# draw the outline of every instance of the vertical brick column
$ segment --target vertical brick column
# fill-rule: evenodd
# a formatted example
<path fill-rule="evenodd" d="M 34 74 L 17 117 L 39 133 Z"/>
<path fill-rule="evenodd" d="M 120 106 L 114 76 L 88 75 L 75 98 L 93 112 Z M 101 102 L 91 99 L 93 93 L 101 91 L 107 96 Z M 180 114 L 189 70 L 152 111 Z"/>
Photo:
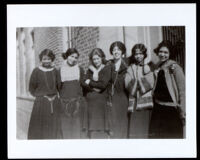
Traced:
<path fill-rule="evenodd" d="M 99 40 L 99 27 L 72 27 L 72 47 L 76 48 L 80 54 L 79 60 L 79 64 L 86 70 L 88 68 L 89 60 L 89 55 L 92 50 L 93 49 L 97 47 L 97 43 Z"/>

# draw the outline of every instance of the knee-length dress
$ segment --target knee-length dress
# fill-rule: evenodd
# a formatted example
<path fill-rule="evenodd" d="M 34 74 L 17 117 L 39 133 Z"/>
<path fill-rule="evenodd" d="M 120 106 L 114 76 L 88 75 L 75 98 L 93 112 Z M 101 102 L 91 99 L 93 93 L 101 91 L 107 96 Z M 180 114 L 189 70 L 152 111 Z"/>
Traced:
<path fill-rule="evenodd" d="M 31 115 L 28 132 L 28 139 L 53 139 L 62 138 L 60 124 L 60 114 L 61 104 L 59 99 L 57 95 L 58 93 L 58 72 L 56 69 L 46 70 L 46 71 L 40 67 L 34 69 L 31 76 L 29 86 L 29 90 L 31 94 L 35 97 L 36 97 L 34 103 Z"/>
<path fill-rule="evenodd" d="M 128 100 L 128 95 L 125 89 L 125 80 L 124 82 L 126 71 L 127 73 L 127 66 L 125 62 L 125 61 L 122 60 L 119 68 L 118 71 L 115 71 L 115 67 L 114 62 L 111 62 L 111 81 L 110 85 L 108 89 L 109 95 L 111 95 L 111 100 L 112 104 L 111 111 L 111 125 L 110 125 L 112 133 L 111 136 L 111 138 L 116 138 L 114 139 L 123 138 L 127 138 L 127 134 L 128 120 L 127 116 Z"/>
<path fill-rule="evenodd" d="M 61 86 L 59 91 L 62 105 L 61 123 L 62 127 L 63 138 L 66 139 L 75 139 L 86 138 L 87 134 L 85 133 L 87 126 L 86 118 L 87 119 L 86 113 L 87 105 L 82 93 L 81 82 L 80 82 L 84 76 L 84 72 L 83 69 L 78 66 L 71 67 L 67 65 L 63 65 L 60 70 L 60 74 Z"/>
<path fill-rule="evenodd" d="M 93 77 L 93 72 L 89 69 L 85 78 L 85 80 L 88 79 L 90 79 L 90 83 L 89 84 L 83 83 L 84 87 L 86 91 L 86 98 L 88 106 L 88 129 L 90 134 L 90 138 L 107 138 L 107 130 L 106 125 L 107 121 L 106 116 L 107 93 L 107 89 L 106 91 L 109 82 L 111 73 L 111 69 L 110 66 L 104 66 L 98 73 L 98 81 L 94 81 L 92 77 Z"/>
<path fill-rule="evenodd" d="M 152 111 L 152 114 L 150 123 L 149 134 L 149 138 L 183 138 L 183 134 L 184 132 L 183 127 L 183 123 L 185 108 L 185 84 L 184 75 L 182 69 L 175 61 L 169 60 L 167 61 L 161 65 L 156 75 L 156 83 L 153 94 L 154 100 L 154 107 Z"/>

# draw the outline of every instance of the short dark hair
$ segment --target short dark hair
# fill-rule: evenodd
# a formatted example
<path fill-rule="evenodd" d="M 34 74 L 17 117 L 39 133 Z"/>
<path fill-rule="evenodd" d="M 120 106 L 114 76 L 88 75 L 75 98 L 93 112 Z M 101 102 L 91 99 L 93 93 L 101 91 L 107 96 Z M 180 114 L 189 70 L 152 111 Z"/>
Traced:
<path fill-rule="evenodd" d="M 158 56 L 159 51 L 161 47 L 167 47 L 169 51 L 169 52 L 171 56 L 173 52 L 173 47 L 172 43 L 168 40 L 163 40 L 162 42 L 158 44 L 158 45 L 154 50 L 154 51 Z"/>
<path fill-rule="evenodd" d="M 52 50 L 48 49 L 44 49 L 39 55 L 40 62 L 42 60 L 43 56 L 47 56 L 51 58 L 52 62 L 54 61 L 55 57 L 55 56 Z"/>
<path fill-rule="evenodd" d="M 106 58 L 104 53 L 102 49 L 98 48 L 94 48 L 89 55 L 89 59 L 92 64 L 93 64 L 93 60 L 92 59 L 94 55 L 99 55 L 97 56 L 101 57 L 103 65 L 104 64 L 106 64 Z"/>
<path fill-rule="evenodd" d="M 112 43 L 110 47 L 110 54 L 113 55 L 113 53 L 112 52 L 114 47 L 116 46 L 122 51 L 122 55 L 126 53 L 126 49 L 125 45 L 121 42 L 120 41 L 116 41 Z"/>
<path fill-rule="evenodd" d="M 79 53 L 75 48 L 70 48 L 64 53 L 62 53 L 62 57 L 65 59 L 69 58 L 67 57 L 75 53 L 78 55 L 78 58 L 80 54 Z"/>
<path fill-rule="evenodd" d="M 144 55 L 144 60 L 147 56 L 147 49 L 144 44 L 140 43 L 136 44 L 135 44 L 132 49 L 132 53 L 130 59 L 130 63 L 132 63 L 136 62 L 135 57 L 136 49 L 140 49 L 143 55 Z"/>

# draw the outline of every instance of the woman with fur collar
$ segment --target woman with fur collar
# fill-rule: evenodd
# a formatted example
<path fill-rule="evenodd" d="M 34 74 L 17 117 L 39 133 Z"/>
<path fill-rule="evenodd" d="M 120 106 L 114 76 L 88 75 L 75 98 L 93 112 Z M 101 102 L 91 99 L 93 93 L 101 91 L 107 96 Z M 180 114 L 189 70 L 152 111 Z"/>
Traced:
<path fill-rule="evenodd" d="M 89 66 L 87 73 L 83 82 L 83 86 L 85 90 L 87 103 L 88 105 L 88 134 L 89 138 L 93 139 L 98 138 L 109 138 L 108 131 L 109 131 L 107 127 L 106 126 L 107 120 L 105 117 L 107 111 L 106 108 L 107 94 L 106 90 L 109 83 L 111 71 L 109 66 L 107 65 L 106 64 L 105 55 L 103 51 L 99 48 L 94 48 L 96 49 L 93 49 L 89 56 L 90 61 L 91 63 Z"/>

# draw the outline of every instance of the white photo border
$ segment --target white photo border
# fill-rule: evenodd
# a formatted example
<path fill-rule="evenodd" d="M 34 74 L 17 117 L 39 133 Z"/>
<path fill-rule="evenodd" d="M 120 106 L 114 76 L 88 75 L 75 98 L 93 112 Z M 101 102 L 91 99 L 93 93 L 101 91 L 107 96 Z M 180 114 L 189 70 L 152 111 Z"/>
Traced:
<path fill-rule="evenodd" d="M 7 59 L 8 100 L 7 98 L 8 110 L 7 116 L 8 124 L 8 158 L 93 158 L 151 158 L 192 157 L 196 157 L 196 72 L 196 4 L 75 4 L 62 4 L 54 5 L 7 5 Z M 16 27 L 46 27 L 79 26 L 103 26 L 185 26 L 186 32 L 186 71 L 185 69 L 186 78 L 186 139 L 148 139 L 104 140 L 20 140 L 16 139 L 16 58 L 14 58 L 16 51 Z"/>

